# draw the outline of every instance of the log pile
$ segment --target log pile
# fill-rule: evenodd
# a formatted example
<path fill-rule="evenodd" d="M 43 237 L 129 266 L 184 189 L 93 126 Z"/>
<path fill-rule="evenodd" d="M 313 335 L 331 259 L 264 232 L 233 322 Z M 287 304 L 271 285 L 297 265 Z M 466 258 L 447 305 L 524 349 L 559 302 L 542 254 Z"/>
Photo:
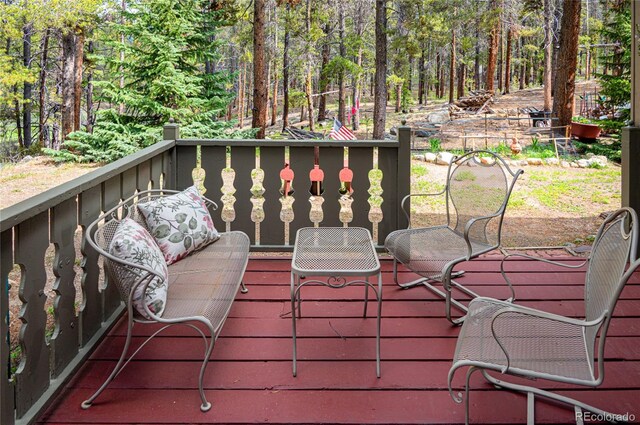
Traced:
<path fill-rule="evenodd" d="M 454 103 L 457 107 L 465 109 L 470 108 L 479 108 L 488 103 L 487 102 L 491 103 L 493 99 L 493 93 L 488 91 L 471 91 L 469 96 L 463 97 L 458 100 Z"/>

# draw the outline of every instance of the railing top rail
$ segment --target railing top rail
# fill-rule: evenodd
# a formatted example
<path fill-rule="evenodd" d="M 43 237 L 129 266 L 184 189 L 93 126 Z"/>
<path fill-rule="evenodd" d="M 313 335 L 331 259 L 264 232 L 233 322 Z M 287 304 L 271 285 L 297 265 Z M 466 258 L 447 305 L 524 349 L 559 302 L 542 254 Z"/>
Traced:
<path fill-rule="evenodd" d="M 276 147 L 292 146 L 297 147 L 311 147 L 315 146 L 324 147 L 398 147 L 400 143 L 396 140 L 355 140 L 345 141 L 328 139 L 314 140 L 295 140 L 291 139 L 277 140 L 251 139 L 179 139 L 176 141 L 178 146 L 194 146 L 198 145 L 219 146 L 234 146 L 249 147 L 253 146 Z"/>
<path fill-rule="evenodd" d="M 0 232 L 10 229 L 21 222 L 38 214 L 68 199 L 117 175 L 126 169 L 136 166 L 175 146 L 175 140 L 164 140 L 114 162 L 103 166 L 98 169 L 67 182 L 6 208 L 0 210 Z"/>

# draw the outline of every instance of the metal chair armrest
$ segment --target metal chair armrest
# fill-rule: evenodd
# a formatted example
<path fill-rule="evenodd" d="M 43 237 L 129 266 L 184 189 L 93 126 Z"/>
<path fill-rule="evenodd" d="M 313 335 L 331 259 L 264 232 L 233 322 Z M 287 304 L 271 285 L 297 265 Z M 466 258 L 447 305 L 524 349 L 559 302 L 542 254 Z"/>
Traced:
<path fill-rule="evenodd" d="M 499 323 L 503 315 L 510 313 L 514 313 L 535 318 L 557 322 L 584 328 L 588 328 L 602 325 L 609 313 L 607 309 L 596 319 L 588 321 L 568 317 L 511 304 L 495 312 L 492 317 L 491 326 L 492 336 L 506 357 L 507 365 L 502 369 L 501 373 L 507 373 L 510 366 L 510 356 L 507 349 L 501 340 L 501 337 L 496 329 L 496 324 Z"/>
<path fill-rule="evenodd" d="M 585 261 L 578 265 L 570 265 L 559 262 L 538 257 L 531 256 L 526 254 L 514 253 L 509 254 L 502 259 L 500 266 L 500 271 L 503 278 L 508 286 L 511 290 L 512 294 L 515 294 L 512 282 L 508 277 L 504 268 L 505 260 L 511 257 L 521 257 L 555 265 L 559 266 L 564 267 L 575 269 L 582 267 L 586 264 L 588 260 Z M 511 302 L 515 300 L 515 295 L 511 298 Z"/>
<path fill-rule="evenodd" d="M 501 215 L 501 212 L 497 212 L 497 213 L 485 216 L 475 217 L 467 221 L 465 225 L 464 234 L 464 239 L 467 245 L 468 252 L 467 257 L 467 262 L 472 258 L 473 252 L 472 247 L 469 236 L 469 233 L 474 225 L 481 221 L 490 220 Z"/>
<path fill-rule="evenodd" d="M 435 193 L 413 194 L 406 195 L 401 201 L 401 208 L 406 217 L 409 224 L 409 228 L 411 227 L 410 212 L 406 210 L 405 205 L 406 201 L 410 198 L 412 197 L 423 196 L 436 196 L 440 195 L 445 194 L 446 190 L 446 186 L 441 192 Z"/>

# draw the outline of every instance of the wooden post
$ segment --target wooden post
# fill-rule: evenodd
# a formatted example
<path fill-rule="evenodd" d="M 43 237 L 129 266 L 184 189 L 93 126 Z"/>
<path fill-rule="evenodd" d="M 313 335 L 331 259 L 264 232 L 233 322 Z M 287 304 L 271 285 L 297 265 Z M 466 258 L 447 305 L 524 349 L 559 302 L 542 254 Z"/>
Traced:
<path fill-rule="evenodd" d="M 631 26 L 632 30 L 631 55 L 631 97 L 631 125 L 622 129 L 622 205 L 634 208 L 638 213 L 640 210 L 640 170 L 638 166 L 640 162 L 640 2 L 634 1 L 631 4 Z"/>
<path fill-rule="evenodd" d="M 170 119 L 168 123 L 166 123 L 163 127 L 163 140 L 175 140 L 179 139 L 179 124 L 175 123 L 173 119 Z"/>
<path fill-rule="evenodd" d="M 410 194 L 411 188 L 411 128 L 405 125 L 407 121 L 403 121 L 402 126 L 398 128 L 398 140 L 399 144 L 398 159 L 397 184 L 397 229 L 404 229 L 409 226 L 409 222 L 402 211 L 401 202 L 405 196 Z M 410 198 L 406 205 L 407 210 L 410 211 Z"/>
<path fill-rule="evenodd" d="M 174 146 L 171 152 L 171 163 L 168 168 L 171 172 L 170 176 L 165 176 L 165 188 L 172 189 L 176 189 L 177 185 L 177 146 Z M 171 140 L 175 141 L 180 138 L 179 131 L 179 125 L 175 123 L 173 119 L 170 119 L 168 123 L 163 126 L 163 140 Z"/>

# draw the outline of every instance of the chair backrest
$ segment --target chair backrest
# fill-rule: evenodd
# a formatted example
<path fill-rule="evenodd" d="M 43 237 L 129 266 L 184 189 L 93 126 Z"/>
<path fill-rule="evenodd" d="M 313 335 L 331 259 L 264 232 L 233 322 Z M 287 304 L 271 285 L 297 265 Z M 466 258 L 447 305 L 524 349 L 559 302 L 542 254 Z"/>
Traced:
<path fill-rule="evenodd" d="M 178 192 L 171 190 L 154 190 L 140 192 L 124 201 L 102 215 L 87 227 L 87 240 L 104 259 L 105 270 L 109 280 L 109 284 L 114 284 L 117 288 L 122 300 L 127 303 L 133 284 L 142 272 L 139 266 L 117 258 L 109 253 L 109 247 L 119 225 L 124 218 L 130 218 L 148 230 L 145 220 L 136 205 L 140 202 L 148 202 Z M 216 205 L 212 203 L 207 203 L 208 208 L 215 209 Z"/>
<path fill-rule="evenodd" d="M 585 284 L 585 316 L 587 321 L 596 320 L 607 311 L 607 317 L 602 329 L 600 337 L 604 340 L 611 315 L 620 294 L 629 276 L 625 271 L 628 261 L 634 262 L 637 258 L 638 220 L 635 211 L 629 208 L 623 208 L 611 214 L 601 226 L 595 240 L 589 260 Z M 593 362 L 593 350 L 599 329 L 594 327 L 586 329 L 586 334 L 590 357 Z"/>
<path fill-rule="evenodd" d="M 471 240 L 486 244 L 491 243 L 499 245 L 502 222 L 507 203 L 514 185 L 522 170 L 512 171 L 502 158 L 490 151 L 473 151 L 454 159 L 450 166 L 449 178 L 447 183 L 448 197 L 447 202 L 450 202 L 456 213 L 456 221 L 453 229 L 462 234 L 469 219 L 497 215 L 493 220 L 483 220 L 471 228 L 469 236 Z M 489 228 L 486 226 L 492 221 L 496 221 L 494 225 Z M 447 204 L 447 215 L 451 212 Z"/>

